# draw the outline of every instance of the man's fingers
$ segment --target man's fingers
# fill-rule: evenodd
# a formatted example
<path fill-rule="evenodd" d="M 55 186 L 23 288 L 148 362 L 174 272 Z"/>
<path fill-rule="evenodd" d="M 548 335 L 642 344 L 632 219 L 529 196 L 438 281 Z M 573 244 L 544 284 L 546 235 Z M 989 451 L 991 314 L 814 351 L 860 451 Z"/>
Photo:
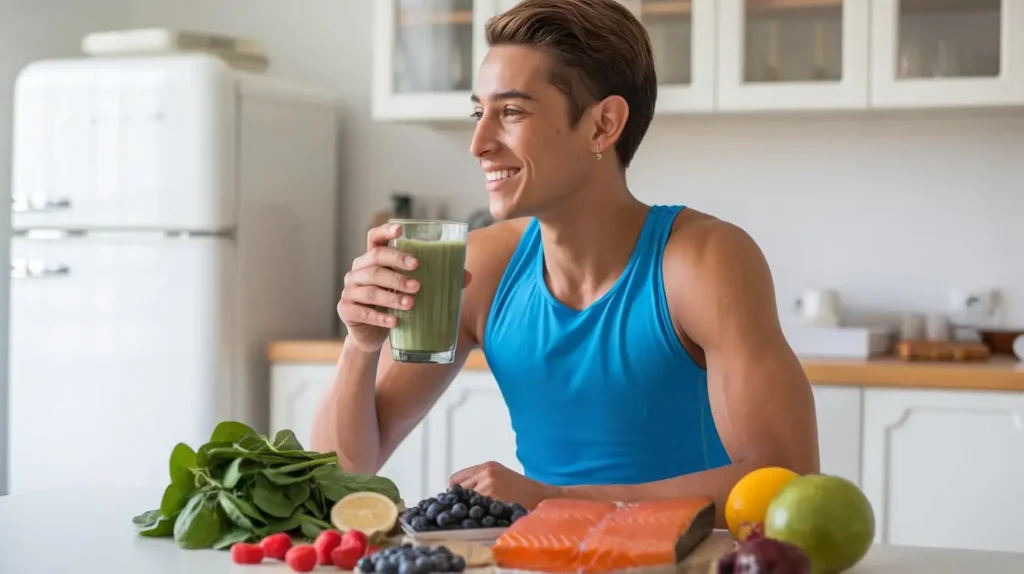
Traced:
<path fill-rule="evenodd" d="M 457 472 L 450 477 L 450 485 L 459 484 L 465 487 L 464 482 L 478 475 L 479 469 L 484 466 L 482 464 L 469 467 Z"/>

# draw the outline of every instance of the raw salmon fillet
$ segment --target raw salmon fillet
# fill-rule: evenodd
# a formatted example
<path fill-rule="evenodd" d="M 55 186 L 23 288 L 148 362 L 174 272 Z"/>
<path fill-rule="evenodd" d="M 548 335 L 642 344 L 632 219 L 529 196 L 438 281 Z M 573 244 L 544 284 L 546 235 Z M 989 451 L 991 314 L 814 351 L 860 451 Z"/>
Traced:
<path fill-rule="evenodd" d="M 634 568 L 670 566 L 679 562 L 710 534 L 714 526 L 715 512 L 714 502 L 710 498 L 697 497 L 618 504 L 561 499 L 543 501 L 535 510 L 515 523 L 494 543 L 493 552 L 498 567 L 506 569 L 552 572 L 611 572 Z"/>

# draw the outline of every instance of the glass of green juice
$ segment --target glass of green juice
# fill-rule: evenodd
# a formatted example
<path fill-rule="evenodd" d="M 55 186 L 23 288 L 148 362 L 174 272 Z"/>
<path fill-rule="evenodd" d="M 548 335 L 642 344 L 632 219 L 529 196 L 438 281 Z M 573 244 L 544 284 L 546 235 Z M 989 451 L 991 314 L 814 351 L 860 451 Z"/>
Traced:
<path fill-rule="evenodd" d="M 429 220 L 392 219 L 389 223 L 401 225 L 401 236 L 389 242 L 389 247 L 416 257 L 418 264 L 415 269 L 401 273 L 419 282 L 420 290 L 413 294 L 413 305 L 409 310 L 389 309 L 390 313 L 397 317 L 397 324 L 390 329 L 389 341 L 393 360 L 397 362 L 442 364 L 454 362 L 460 319 L 468 228 L 468 223 Z"/>

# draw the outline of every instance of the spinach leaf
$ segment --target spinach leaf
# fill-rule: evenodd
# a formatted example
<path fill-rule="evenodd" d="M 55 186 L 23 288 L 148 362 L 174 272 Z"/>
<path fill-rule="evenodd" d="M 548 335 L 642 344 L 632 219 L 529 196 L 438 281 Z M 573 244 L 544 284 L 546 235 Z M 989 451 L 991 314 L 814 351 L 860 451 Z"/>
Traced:
<path fill-rule="evenodd" d="M 170 457 L 169 466 L 171 482 L 183 497 L 187 497 L 192 494 L 196 487 L 193 471 L 197 466 L 197 457 L 195 452 L 186 443 L 178 443 L 173 449 Z"/>
<path fill-rule="evenodd" d="M 226 442 L 234 444 L 246 437 L 259 437 L 259 435 L 250 427 L 242 423 L 233 421 L 226 421 L 218 424 L 212 433 L 209 442 Z"/>
<path fill-rule="evenodd" d="M 227 518 L 238 527 L 250 532 L 256 528 L 249 518 L 239 507 L 237 503 L 238 501 L 235 497 L 226 491 L 221 490 L 218 494 L 218 501 Z"/>
<path fill-rule="evenodd" d="M 220 481 L 225 489 L 234 489 L 241 477 L 241 465 L 245 459 L 239 458 L 235 458 L 226 469 Z"/>
<path fill-rule="evenodd" d="M 253 501 L 259 509 L 274 517 L 283 518 L 289 517 L 300 503 L 296 504 L 287 498 L 282 490 L 268 481 L 263 475 L 256 475 L 254 484 Z"/>
<path fill-rule="evenodd" d="M 210 548 L 227 530 L 224 517 L 215 492 L 211 490 L 200 490 L 191 498 L 174 523 L 174 538 L 177 545 L 182 548 L 189 549 Z"/>
<path fill-rule="evenodd" d="M 282 430 L 275 434 L 272 445 L 275 450 L 280 451 L 302 451 L 303 447 L 292 430 Z"/>
<path fill-rule="evenodd" d="M 229 549 L 233 544 L 243 542 L 256 542 L 256 537 L 252 532 L 243 528 L 236 528 L 227 532 L 212 545 L 212 549 L 220 550 Z"/>
<path fill-rule="evenodd" d="M 151 510 L 133 518 L 133 523 L 138 533 L 143 536 L 152 537 L 164 537 L 173 535 L 174 521 L 173 519 L 163 515 L 160 510 Z"/>
<path fill-rule="evenodd" d="M 173 483 L 166 487 L 161 503 L 159 511 L 162 515 L 168 518 L 176 518 L 179 513 L 184 509 L 188 500 L 188 495 L 183 495 L 179 489 Z"/>

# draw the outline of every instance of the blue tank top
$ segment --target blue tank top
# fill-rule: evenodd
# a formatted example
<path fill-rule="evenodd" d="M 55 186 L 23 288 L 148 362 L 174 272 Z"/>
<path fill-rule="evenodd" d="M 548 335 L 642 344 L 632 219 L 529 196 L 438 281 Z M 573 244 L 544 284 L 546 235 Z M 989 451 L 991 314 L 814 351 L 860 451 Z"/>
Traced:
<path fill-rule="evenodd" d="M 635 484 L 663 479 L 726 465 L 731 462 L 716 430 L 710 408 L 705 370 L 695 363 L 678 338 L 668 311 L 662 272 L 662 257 L 672 226 L 682 206 L 651 206 L 632 255 L 619 279 L 607 293 L 580 312 L 559 302 L 548 290 L 544 277 L 544 257 L 538 221 L 534 220 L 527 227 L 497 289 L 484 333 L 483 352 L 507 404 L 516 439 L 517 455 L 527 477 L 552 485 L 599 484 Z"/>

